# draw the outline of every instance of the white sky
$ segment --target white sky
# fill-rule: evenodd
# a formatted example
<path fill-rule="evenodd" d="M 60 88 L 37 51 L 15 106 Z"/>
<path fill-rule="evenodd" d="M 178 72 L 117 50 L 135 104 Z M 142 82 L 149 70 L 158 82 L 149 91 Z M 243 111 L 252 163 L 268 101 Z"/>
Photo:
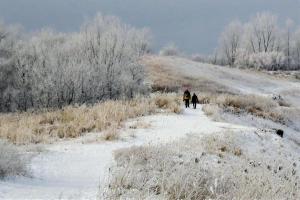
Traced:
<path fill-rule="evenodd" d="M 128 23 L 138 27 L 150 27 L 154 36 L 154 46 L 156 49 L 171 42 L 176 43 L 181 49 L 190 53 L 211 53 L 217 44 L 219 34 L 226 24 L 230 21 L 238 18 L 244 21 L 257 12 L 262 11 L 269 11 L 277 14 L 282 22 L 291 17 L 300 27 L 300 4 L 299 0 L 0 0 L 0 19 L 7 23 L 15 23 L 20 24 L 30 31 L 33 31 L 43 27 L 52 27 L 59 31 L 76 31 L 86 19 L 93 16 L 98 12 L 118 16 Z"/>

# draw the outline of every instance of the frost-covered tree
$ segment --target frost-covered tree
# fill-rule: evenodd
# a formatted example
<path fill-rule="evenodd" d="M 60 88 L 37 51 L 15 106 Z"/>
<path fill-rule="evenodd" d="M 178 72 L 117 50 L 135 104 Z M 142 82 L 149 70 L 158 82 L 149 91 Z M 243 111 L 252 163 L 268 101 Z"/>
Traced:
<path fill-rule="evenodd" d="M 136 29 L 121 22 L 117 17 L 105 16 L 98 14 L 95 18 L 85 23 L 79 32 L 75 33 L 58 33 L 50 29 L 44 29 L 29 37 L 24 34 L 24 38 L 13 37 L 9 40 L 7 39 L 8 31 L 0 26 L 0 34 L 1 38 L 0 49 L 0 90 L 1 94 L 0 98 L 1 104 L 0 111 L 27 110 L 33 108 L 42 108 L 61 107 L 72 104 L 94 103 L 106 99 L 131 98 L 137 94 L 145 91 L 144 80 L 144 67 L 139 63 L 141 56 L 149 52 L 149 31 L 142 29 Z"/>
<path fill-rule="evenodd" d="M 251 53 L 268 52 L 278 50 L 278 28 L 277 17 L 274 15 L 270 13 L 258 13 L 255 17 L 250 20 L 246 26 L 246 36 L 245 40 L 247 47 L 251 52 Z"/>
<path fill-rule="evenodd" d="M 283 48 L 285 55 L 287 59 L 287 68 L 290 69 L 292 64 L 293 64 L 291 59 L 292 49 L 293 32 L 292 31 L 294 24 L 293 20 L 289 19 L 287 19 L 285 24 L 285 28 L 283 36 L 283 42 L 284 46 Z"/>
<path fill-rule="evenodd" d="M 15 98 L 16 90 L 16 78 L 15 76 L 16 68 L 14 64 L 14 56 L 17 42 L 19 38 L 19 30 L 17 27 L 9 26 L 5 25 L 4 23 L 0 22 L 0 111 L 2 110 L 7 111 L 16 109 L 16 106 L 12 100 Z"/>
<path fill-rule="evenodd" d="M 292 57 L 295 63 L 295 65 L 296 69 L 300 69 L 300 29 L 297 29 L 295 33 L 293 38 Z"/>
<path fill-rule="evenodd" d="M 227 65 L 228 64 L 231 66 L 233 66 L 235 62 L 237 55 L 239 47 L 240 48 L 243 30 L 243 26 L 241 22 L 239 21 L 233 21 L 226 27 L 224 31 L 221 35 L 220 41 L 221 45 L 221 50 L 225 57 L 227 61 Z"/>
<path fill-rule="evenodd" d="M 228 64 L 232 66 L 234 65 L 240 67 L 251 67 L 259 69 L 274 70 L 282 69 L 281 70 L 299 69 L 300 63 L 300 31 L 295 33 L 293 30 L 294 25 L 292 20 L 288 19 L 284 28 L 280 28 L 277 21 L 277 16 L 270 13 L 259 13 L 243 25 L 241 23 L 233 22 L 227 26 L 221 36 L 221 42 L 219 48 L 223 51 L 221 59 L 226 59 Z"/>

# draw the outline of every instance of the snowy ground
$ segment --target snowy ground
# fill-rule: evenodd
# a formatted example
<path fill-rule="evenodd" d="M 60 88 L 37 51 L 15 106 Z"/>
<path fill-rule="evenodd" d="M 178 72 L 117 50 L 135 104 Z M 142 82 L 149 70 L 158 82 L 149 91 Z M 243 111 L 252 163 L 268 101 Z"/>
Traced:
<path fill-rule="evenodd" d="M 196 110 L 188 109 L 182 115 L 166 114 L 162 114 L 145 117 L 129 121 L 123 131 L 123 136 L 120 141 L 112 142 L 95 142 L 100 134 L 91 134 L 83 138 L 79 139 L 46 146 L 46 150 L 41 153 L 33 159 L 31 169 L 33 178 L 17 178 L 13 180 L 8 180 L 4 182 L 0 182 L 0 199 L 62 199 L 66 198 L 83 199 L 94 199 L 98 196 L 99 188 L 108 173 L 108 168 L 113 159 L 112 155 L 114 150 L 125 147 L 129 147 L 134 145 L 153 144 L 169 142 L 183 137 L 187 134 L 209 134 L 220 131 L 224 129 L 251 129 L 250 127 L 246 127 L 214 122 L 206 117 L 200 107 Z M 141 129 L 129 129 L 130 124 L 135 123 L 135 121 L 141 121 L 151 124 L 151 128 Z"/>

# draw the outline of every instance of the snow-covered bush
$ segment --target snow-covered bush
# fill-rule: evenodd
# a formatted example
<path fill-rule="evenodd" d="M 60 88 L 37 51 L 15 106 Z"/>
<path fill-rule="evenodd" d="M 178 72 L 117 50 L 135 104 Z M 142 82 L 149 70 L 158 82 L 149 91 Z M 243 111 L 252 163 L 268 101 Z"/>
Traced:
<path fill-rule="evenodd" d="M 249 57 L 249 61 L 248 66 L 249 66 L 256 69 L 273 70 L 278 70 L 282 68 L 286 61 L 286 58 L 282 52 L 277 52 L 273 51 L 271 52 L 263 52 L 251 54 Z"/>
<path fill-rule="evenodd" d="M 171 43 L 173 44 L 170 44 L 164 47 L 160 50 L 159 55 L 164 56 L 177 56 L 181 54 L 178 48 L 175 44 Z"/>
<path fill-rule="evenodd" d="M 218 59 L 218 53 L 216 50 L 213 54 L 209 55 L 195 54 L 190 57 L 190 59 L 196 62 L 207 63 L 213 64 L 217 64 L 219 60 Z"/>
<path fill-rule="evenodd" d="M 20 176 L 27 175 L 28 171 L 27 165 L 29 160 L 23 156 L 21 156 L 17 149 L 11 145 L 8 144 L 0 140 L 0 179 L 7 178 L 5 177 Z"/>
<path fill-rule="evenodd" d="M 271 51 L 273 52 L 262 52 L 249 54 L 246 49 L 239 49 L 237 54 L 237 58 L 235 61 L 235 66 L 239 67 L 240 68 L 252 68 L 264 70 L 275 70 L 284 69 L 285 67 L 286 61 L 286 57 L 283 52 Z"/>
<path fill-rule="evenodd" d="M 235 66 L 239 67 L 240 68 L 245 68 L 249 67 L 249 56 L 250 56 L 247 50 L 242 48 L 240 48 L 239 50 L 238 48 L 236 59 L 234 65 Z"/>

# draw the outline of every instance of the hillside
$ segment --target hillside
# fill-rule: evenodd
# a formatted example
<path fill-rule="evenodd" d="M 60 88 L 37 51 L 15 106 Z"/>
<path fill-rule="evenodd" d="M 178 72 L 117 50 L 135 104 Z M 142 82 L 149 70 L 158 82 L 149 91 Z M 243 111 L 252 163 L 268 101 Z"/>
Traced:
<path fill-rule="evenodd" d="M 265 73 L 252 70 L 242 70 L 234 68 L 224 67 L 203 63 L 195 62 L 188 59 L 176 57 L 155 57 L 147 57 L 143 60 L 150 68 L 153 75 L 153 71 L 159 71 L 160 79 L 164 79 L 163 81 L 169 81 L 169 84 L 176 84 L 182 79 L 186 82 L 197 86 L 197 82 L 202 81 L 207 88 L 202 89 L 206 90 L 215 86 L 223 88 L 226 88 L 227 92 L 246 94 L 256 94 L 273 97 L 272 96 L 280 95 L 295 106 L 300 107 L 300 80 L 292 80 L 276 77 Z M 158 74 L 154 72 L 155 77 L 152 78 L 157 81 Z M 174 75 L 178 79 L 174 79 Z"/>

